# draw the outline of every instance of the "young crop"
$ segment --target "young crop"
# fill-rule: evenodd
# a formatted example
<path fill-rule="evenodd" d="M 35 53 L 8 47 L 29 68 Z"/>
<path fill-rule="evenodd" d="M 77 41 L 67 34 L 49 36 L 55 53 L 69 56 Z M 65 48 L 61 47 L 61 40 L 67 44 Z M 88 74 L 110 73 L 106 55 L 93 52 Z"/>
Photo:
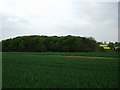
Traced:
<path fill-rule="evenodd" d="M 85 53 L 50 53 L 52 52 L 46 53 L 34 53 L 29 52 L 27 53 L 3 53 L 3 73 L 2 77 L 3 77 L 2 82 L 3 88 L 117 88 L 118 86 L 117 78 L 118 80 L 117 73 L 118 73 L 117 69 L 117 65 L 118 59 L 108 59 L 102 58 L 104 59 L 94 58 L 89 58 L 71 57 L 67 57 L 55 56 L 56 55 L 81 55 L 81 54 L 85 55 Z M 52 56 L 51 55 L 51 54 L 54 55 L 54 56 Z M 90 52 L 89 55 L 91 55 Z M 87 52 L 86 55 L 88 54 Z"/>

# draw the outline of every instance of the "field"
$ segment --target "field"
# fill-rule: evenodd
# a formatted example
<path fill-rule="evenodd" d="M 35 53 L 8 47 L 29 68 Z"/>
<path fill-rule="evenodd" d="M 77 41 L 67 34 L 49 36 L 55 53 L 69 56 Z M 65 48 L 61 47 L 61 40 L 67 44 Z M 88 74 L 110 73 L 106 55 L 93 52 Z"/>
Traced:
<path fill-rule="evenodd" d="M 2 70 L 3 68 L 2 75 L 2 84 L 3 88 L 117 88 L 118 86 L 118 64 L 117 53 L 113 52 L 89 52 L 75 53 L 51 52 L 5 52 L 3 53 L 2 54 Z M 74 57 L 76 56 L 88 56 L 86 57 Z M 92 58 L 94 57 L 104 57 L 102 58 Z M 103 58 L 105 57 L 111 57 L 109 58 Z"/>

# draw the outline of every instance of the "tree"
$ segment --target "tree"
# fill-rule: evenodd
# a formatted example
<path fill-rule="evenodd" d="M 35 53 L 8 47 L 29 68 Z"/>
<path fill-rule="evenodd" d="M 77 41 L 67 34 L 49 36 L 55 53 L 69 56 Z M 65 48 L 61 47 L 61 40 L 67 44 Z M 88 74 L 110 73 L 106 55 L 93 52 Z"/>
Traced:
<path fill-rule="evenodd" d="M 72 35 L 64 36 L 59 36 L 61 37 L 55 36 L 43 36 L 33 35 L 31 36 L 23 36 L 10 39 L 4 40 L 2 41 L 3 51 L 17 51 L 34 52 L 45 52 L 49 51 L 56 52 L 80 52 L 84 51 L 82 52 L 89 51 L 95 51 L 99 49 L 98 45 L 94 38 L 90 37 L 89 38 L 77 36 L 70 36 Z"/>
<path fill-rule="evenodd" d="M 110 50 L 114 50 L 115 48 L 115 46 L 113 42 L 109 42 L 108 46 L 112 49 Z"/>

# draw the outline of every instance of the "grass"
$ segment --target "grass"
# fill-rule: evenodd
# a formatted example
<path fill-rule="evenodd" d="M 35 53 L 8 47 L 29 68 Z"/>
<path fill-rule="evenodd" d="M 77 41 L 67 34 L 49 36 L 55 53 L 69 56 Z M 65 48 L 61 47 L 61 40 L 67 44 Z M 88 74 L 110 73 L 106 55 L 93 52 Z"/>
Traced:
<path fill-rule="evenodd" d="M 84 56 L 97 57 L 109 57 L 118 58 L 119 57 L 120 58 L 119 54 L 117 53 L 119 52 L 112 51 L 109 51 L 105 52 L 26 52 L 28 53 L 24 52 L 19 52 L 20 55 L 21 54 L 27 55 L 25 54 L 30 55 L 35 55 L 33 54 L 38 55 L 58 55 L 71 56 Z M 12 53 L 15 55 L 15 54 L 19 54 L 15 52 L 6 52 L 7 54 Z"/>
<path fill-rule="evenodd" d="M 48 54 L 52 54 L 54 55 L 57 53 L 51 53 L 53 52 L 46 53 L 42 52 L 42 53 L 31 52 L 27 52 L 21 53 L 23 52 L 18 53 L 14 52 L 15 53 L 10 52 L 8 53 L 3 53 L 3 63 L 2 67 L 3 71 L 2 74 L 3 81 L 2 82 L 3 88 L 117 88 L 118 86 L 118 76 L 117 78 L 118 72 L 117 67 L 118 59 L 98 59 L 71 57 L 73 58 L 69 57 L 51 56 L 48 56 Z M 60 55 L 64 54 L 65 55 L 85 55 L 84 51 L 83 53 L 59 53 L 58 51 L 57 56 L 58 54 Z M 109 54 L 107 54 L 99 53 L 100 56 L 101 55 L 105 56 L 103 55 L 112 56 Z M 92 55 L 89 51 L 87 54 L 86 52 L 86 56 L 92 56 Z M 41 54 L 39 55 L 32 55 L 34 54 Z M 93 56 L 99 55 L 98 54 L 96 54 L 96 55 Z M 115 55 L 112 55 L 113 56 L 115 57 Z"/>

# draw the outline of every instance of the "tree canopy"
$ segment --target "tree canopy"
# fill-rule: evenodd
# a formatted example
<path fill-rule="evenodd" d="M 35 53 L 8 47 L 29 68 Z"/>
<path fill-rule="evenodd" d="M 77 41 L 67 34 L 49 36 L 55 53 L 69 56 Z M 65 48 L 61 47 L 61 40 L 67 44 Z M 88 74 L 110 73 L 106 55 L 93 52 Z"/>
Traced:
<path fill-rule="evenodd" d="M 2 51 L 8 51 L 12 52 L 10 51 L 19 52 L 80 52 L 97 51 L 99 49 L 99 45 L 97 43 L 94 38 L 90 37 L 89 38 L 77 36 L 73 36 L 69 35 L 65 36 L 43 36 L 33 35 L 31 36 L 22 36 L 14 38 L 8 39 L 2 41 Z"/>

